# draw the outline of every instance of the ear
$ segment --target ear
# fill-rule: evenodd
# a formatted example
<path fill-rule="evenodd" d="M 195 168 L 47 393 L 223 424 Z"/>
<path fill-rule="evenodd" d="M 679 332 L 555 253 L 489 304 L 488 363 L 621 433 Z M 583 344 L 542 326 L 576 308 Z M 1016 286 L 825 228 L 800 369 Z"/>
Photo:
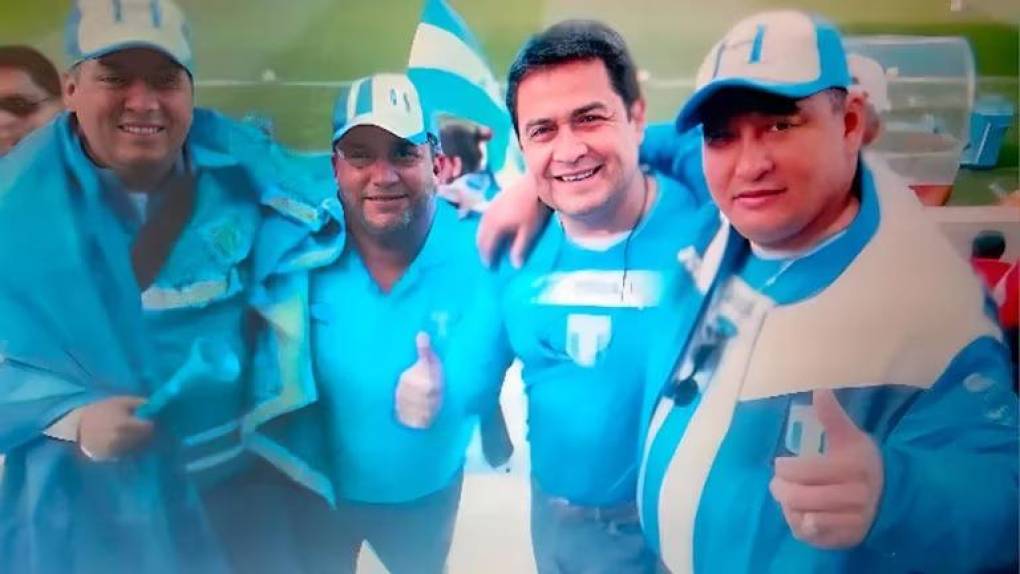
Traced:
<path fill-rule="evenodd" d="M 639 142 L 643 140 L 646 123 L 646 117 L 647 105 L 645 100 L 640 97 L 632 103 L 629 110 L 630 114 L 630 118 L 638 137 Z"/>
<path fill-rule="evenodd" d="M 339 173 L 339 162 L 340 160 L 338 154 L 334 151 L 331 155 L 331 164 L 333 172 L 333 177 L 335 184 L 336 182 L 338 193 L 340 188 Z"/>
<path fill-rule="evenodd" d="M 431 175 L 432 180 L 437 184 L 444 184 L 449 183 L 449 158 L 441 153 L 431 153 L 432 158 Z"/>
<path fill-rule="evenodd" d="M 843 135 L 848 151 L 855 158 L 864 144 L 865 134 L 868 129 L 868 105 L 866 96 L 856 91 L 851 91 L 847 94 L 843 111 Z"/>
<path fill-rule="evenodd" d="M 62 75 L 62 98 L 64 106 L 70 111 L 74 111 L 75 94 L 77 93 L 80 70 L 76 66 Z"/>

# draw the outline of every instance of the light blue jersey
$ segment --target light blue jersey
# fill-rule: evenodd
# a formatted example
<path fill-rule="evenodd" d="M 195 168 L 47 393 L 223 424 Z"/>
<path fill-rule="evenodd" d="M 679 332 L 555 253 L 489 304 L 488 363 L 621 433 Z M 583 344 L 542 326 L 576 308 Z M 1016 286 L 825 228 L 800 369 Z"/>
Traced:
<path fill-rule="evenodd" d="M 503 374 L 510 360 L 499 325 L 492 274 L 482 266 L 475 247 L 476 220 L 459 220 L 455 208 L 438 200 L 432 226 L 420 252 L 389 293 L 381 292 L 352 243 L 334 265 L 312 275 L 310 302 L 315 373 L 328 419 L 335 482 L 341 499 L 371 503 L 402 503 L 439 491 L 450 484 L 464 465 L 465 451 L 482 404 L 494 405 Z M 415 337 L 418 332 L 428 332 L 432 347 L 442 362 L 445 381 L 442 407 L 429 429 L 421 430 L 404 427 L 395 416 L 395 392 L 400 374 L 417 360 Z"/>
<path fill-rule="evenodd" d="M 1017 553 L 1017 404 L 1009 388 L 1009 366 L 994 322 L 985 314 L 981 286 L 895 178 L 863 168 L 860 212 L 847 229 L 819 247 L 794 259 L 758 257 L 733 233 L 729 242 L 745 247 L 726 250 L 721 262 L 725 279 L 689 290 L 673 357 L 650 365 L 651 398 L 639 496 L 644 532 L 671 572 L 959 572 L 1007 566 Z M 825 437 L 807 414 L 813 389 L 831 388 L 854 422 L 876 441 L 883 458 L 884 487 L 875 522 L 865 540 L 852 550 L 819 550 L 795 539 L 769 490 L 774 458 L 818 451 Z M 707 255 L 686 265 L 694 276 L 706 265 Z"/>
<path fill-rule="evenodd" d="M 543 492 L 583 505 L 609 505 L 633 501 L 637 474 L 639 415 L 644 390 L 641 368 L 660 319 L 672 317 L 670 310 L 676 298 L 674 279 L 678 249 L 692 241 L 694 226 L 688 226 L 697 209 L 688 189 L 660 176 L 655 203 L 630 235 L 603 250 L 581 247 L 569 239 L 557 221 L 550 222 L 522 270 L 508 280 L 502 298 L 506 327 L 513 348 L 523 363 L 522 375 L 528 399 L 528 424 L 533 476 Z"/>

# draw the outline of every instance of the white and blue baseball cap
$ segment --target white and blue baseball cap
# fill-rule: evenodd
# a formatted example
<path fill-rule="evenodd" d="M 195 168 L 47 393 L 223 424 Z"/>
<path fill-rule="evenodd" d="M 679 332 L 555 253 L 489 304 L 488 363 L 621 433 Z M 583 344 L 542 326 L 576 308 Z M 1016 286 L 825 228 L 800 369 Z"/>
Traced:
<path fill-rule="evenodd" d="M 747 88 L 793 99 L 800 99 L 832 87 L 848 88 L 850 81 L 846 56 L 840 34 L 836 27 L 822 18 L 795 10 L 762 12 L 740 21 L 710 51 L 698 71 L 695 92 L 680 111 L 676 123 L 678 131 L 684 131 L 700 123 L 700 112 L 704 103 L 720 91 L 729 88 Z"/>
<path fill-rule="evenodd" d="M 190 44 L 190 32 L 185 16 L 178 6 L 170 0 L 76 0 L 65 29 L 65 46 L 71 66 L 89 59 L 98 58 L 117 51 L 132 48 L 149 48 L 162 52 L 193 74 L 192 50 Z"/>
<path fill-rule="evenodd" d="M 353 128 L 362 125 L 376 126 L 417 145 L 427 142 L 428 133 L 435 135 L 428 117 L 423 110 L 418 93 L 413 83 L 406 75 L 385 73 L 358 79 L 342 89 L 334 105 L 332 143 L 334 144 Z"/>

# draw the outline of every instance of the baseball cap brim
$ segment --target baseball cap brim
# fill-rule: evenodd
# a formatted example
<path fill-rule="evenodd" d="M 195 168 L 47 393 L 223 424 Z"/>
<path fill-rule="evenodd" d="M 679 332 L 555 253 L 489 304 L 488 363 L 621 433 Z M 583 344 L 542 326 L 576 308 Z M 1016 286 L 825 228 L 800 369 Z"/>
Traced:
<path fill-rule="evenodd" d="M 683 106 L 676 119 L 676 129 L 680 132 L 686 131 L 696 126 L 702 122 L 701 113 L 705 104 L 722 91 L 730 89 L 745 89 L 752 90 L 793 99 L 801 99 L 812 95 L 830 87 L 842 87 L 824 78 L 817 81 L 796 84 L 767 82 L 746 78 L 724 78 L 709 83 L 694 93 Z"/>
<path fill-rule="evenodd" d="M 161 53 L 183 68 L 191 75 L 192 71 L 190 62 L 183 61 L 161 45 L 143 40 L 133 40 L 107 45 L 100 49 L 94 50 L 90 52 L 77 55 L 75 64 L 86 60 L 97 59 L 118 52 L 131 49 L 149 49 Z"/>
<path fill-rule="evenodd" d="M 332 142 L 334 144 L 353 128 L 360 126 L 374 126 L 383 129 L 397 137 L 408 141 L 416 145 L 426 143 L 428 139 L 428 132 L 424 130 L 408 133 L 400 128 L 399 126 L 402 121 L 407 121 L 400 118 L 388 118 L 385 114 L 371 113 L 367 113 L 353 118 L 333 133 Z"/>

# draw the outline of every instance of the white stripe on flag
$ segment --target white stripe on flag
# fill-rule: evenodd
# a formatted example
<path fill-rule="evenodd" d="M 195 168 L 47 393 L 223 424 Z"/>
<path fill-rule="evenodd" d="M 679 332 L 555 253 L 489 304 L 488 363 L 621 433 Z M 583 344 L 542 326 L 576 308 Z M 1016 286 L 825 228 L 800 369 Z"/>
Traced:
<path fill-rule="evenodd" d="M 457 75 L 482 88 L 500 108 L 503 104 L 499 94 L 499 85 L 482 57 L 455 35 L 444 29 L 423 22 L 418 27 L 414 38 L 408 63 L 409 68 L 435 69 Z"/>

